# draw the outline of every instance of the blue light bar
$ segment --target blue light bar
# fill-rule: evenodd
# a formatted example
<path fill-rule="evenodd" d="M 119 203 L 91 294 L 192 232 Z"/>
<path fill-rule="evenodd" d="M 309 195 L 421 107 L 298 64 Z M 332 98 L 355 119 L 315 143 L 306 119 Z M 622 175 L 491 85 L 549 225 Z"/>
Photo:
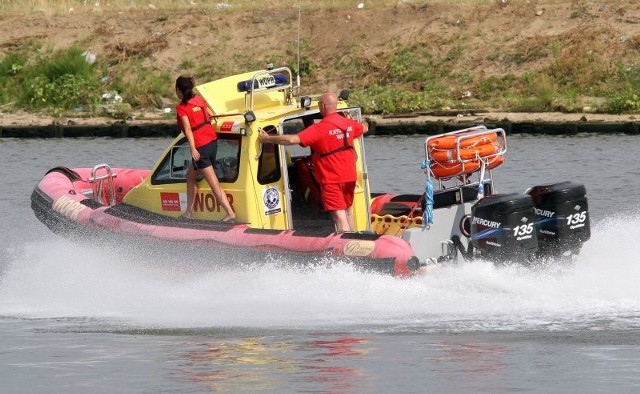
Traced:
<path fill-rule="evenodd" d="M 273 74 L 269 74 L 259 77 L 254 80 L 253 89 L 259 89 L 275 87 L 280 85 L 284 85 L 288 84 L 288 80 L 284 74 L 277 73 Z M 238 92 L 251 92 L 251 80 L 246 80 L 238 83 L 237 88 Z"/>

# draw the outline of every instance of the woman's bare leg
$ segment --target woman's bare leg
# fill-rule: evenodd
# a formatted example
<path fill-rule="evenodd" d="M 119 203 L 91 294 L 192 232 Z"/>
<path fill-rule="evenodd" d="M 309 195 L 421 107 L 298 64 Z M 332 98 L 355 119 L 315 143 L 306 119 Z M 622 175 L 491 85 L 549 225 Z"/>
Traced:
<path fill-rule="evenodd" d="M 195 195 L 197 192 L 197 178 L 199 170 L 197 170 L 191 166 L 187 169 L 187 177 L 186 175 L 187 185 L 187 206 L 183 216 L 188 218 L 192 218 L 194 205 Z"/>
<path fill-rule="evenodd" d="M 235 219 L 236 216 L 228 200 L 226 195 L 221 188 L 217 177 L 212 166 L 210 166 L 200 170 L 204 177 L 207 181 L 217 202 L 224 208 L 227 213 L 223 221 L 229 221 Z"/>

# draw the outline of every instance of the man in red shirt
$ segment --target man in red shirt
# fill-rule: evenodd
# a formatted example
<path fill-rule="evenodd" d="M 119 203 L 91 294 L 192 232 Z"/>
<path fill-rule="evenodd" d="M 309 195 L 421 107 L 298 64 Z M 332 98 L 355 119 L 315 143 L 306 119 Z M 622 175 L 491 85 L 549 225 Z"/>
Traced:
<path fill-rule="evenodd" d="M 319 100 L 319 109 L 323 120 L 306 128 L 295 135 L 269 135 L 262 130 L 259 137 L 259 142 L 287 145 L 299 144 L 304 147 L 309 146 L 312 151 L 312 160 L 316 177 L 320 186 L 324 209 L 329 212 L 339 232 L 351 231 L 355 229 L 352 213 L 352 208 L 356 179 L 356 156 L 353 146 L 353 140 L 359 137 L 368 131 L 368 126 L 366 122 L 361 124 L 352 119 L 346 118 L 337 113 L 338 98 L 333 92 L 323 93 Z"/>

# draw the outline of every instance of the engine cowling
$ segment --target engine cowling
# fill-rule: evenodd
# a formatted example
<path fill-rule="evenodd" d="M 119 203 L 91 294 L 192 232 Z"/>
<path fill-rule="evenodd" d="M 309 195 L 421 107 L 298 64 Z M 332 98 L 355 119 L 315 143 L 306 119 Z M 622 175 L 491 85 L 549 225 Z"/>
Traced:
<path fill-rule="evenodd" d="M 585 188 L 582 184 L 567 181 L 548 185 L 536 185 L 527 191 L 533 200 L 536 224 L 536 230 L 539 246 L 539 253 L 543 256 L 558 256 L 570 253 L 576 254 L 582 246 L 590 237 L 590 222 Z"/>
<path fill-rule="evenodd" d="M 507 261 L 518 261 L 531 258 L 539 250 L 535 228 L 535 217 L 532 198 L 526 194 L 510 193 L 512 194 L 493 194 L 482 199 L 471 207 L 471 242 L 480 255 L 492 260 Z"/>

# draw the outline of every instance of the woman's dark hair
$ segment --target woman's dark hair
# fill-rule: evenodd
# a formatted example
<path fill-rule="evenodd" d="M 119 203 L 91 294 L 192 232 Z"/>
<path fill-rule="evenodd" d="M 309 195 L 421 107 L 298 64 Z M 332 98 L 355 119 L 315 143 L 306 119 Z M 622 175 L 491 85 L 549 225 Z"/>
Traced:
<path fill-rule="evenodd" d="M 194 96 L 193 89 L 195 85 L 195 81 L 192 77 L 181 75 L 176 80 L 175 87 L 182 93 L 183 97 L 181 103 L 185 104 Z"/>

